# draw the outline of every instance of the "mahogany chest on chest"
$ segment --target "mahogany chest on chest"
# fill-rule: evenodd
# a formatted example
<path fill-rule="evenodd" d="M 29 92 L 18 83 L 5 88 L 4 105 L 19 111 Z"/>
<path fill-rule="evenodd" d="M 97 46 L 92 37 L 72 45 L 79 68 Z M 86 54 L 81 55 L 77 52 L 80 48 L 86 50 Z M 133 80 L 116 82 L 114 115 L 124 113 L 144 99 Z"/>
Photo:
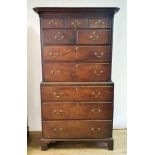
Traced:
<path fill-rule="evenodd" d="M 115 13 L 120 9 L 118 8 L 34 8 L 34 11 L 38 13 L 40 17 L 41 50 L 42 60 L 42 74 L 43 80 L 40 87 L 41 91 L 41 101 L 42 123 L 42 150 L 48 150 L 48 143 L 59 141 L 80 141 L 84 140 L 93 141 L 103 141 L 108 149 L 113 150 L 113 144 L 112 132 L 113 124 L 114 92 L 114 85 L 111 79 L 112 53 L 113 18 Z"/>

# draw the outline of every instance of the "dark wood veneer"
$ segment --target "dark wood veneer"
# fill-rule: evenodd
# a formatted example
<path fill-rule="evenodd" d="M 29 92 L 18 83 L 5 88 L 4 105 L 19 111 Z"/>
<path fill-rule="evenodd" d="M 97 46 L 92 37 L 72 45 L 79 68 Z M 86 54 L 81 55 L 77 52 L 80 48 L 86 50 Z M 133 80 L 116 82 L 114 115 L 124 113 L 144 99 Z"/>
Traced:
<path fill-rule="evenodd" d="M 115 7 L 104 8 L 100 7 L 96 8 L 60 8 L 38 7 L 33 10 L 38 13 L 40 17 L 41 46 L 42 52 L 42 69 L 43 81 L 41 84 L 41 94 L 42 126 L 42 133 L 41 146 L 42 150 L 48 150 L 48 143 L 59 141 L 81 140 L 84 141 L 103 141 L 109 150 L 113 150 L 112 128 L 113 118 L 114 85 L 111 81 L 112 47 L 113 18 L 115 13 L 120 9 Z"/>
<path fill-rule="evenodd" d="M 52 19 L 42 19 L 41 22 L 42 28 L 64 28 L 65 26 L 65 20 L 63 18 L 59 18 L 55 19 L 56 18 Z"/>
<path fill-rule="evenodd" d="M 74 46 L 58 46 L 52 45 L 54 46 L 44 46 L 43 49 L 43 61 L 47 61 L 56 62 L 54 61 L 61 62 L 77 62 L 75 61 L 82 62 L 111 62 L 111 47 L 109 46 Z"/>
<path fill-rule="evenodd" d="M 81 19 L 77 18 L 79 19 L 75 18 L 77 19 L 73 18 L 74 19 L 69 18 L 67 19 L 66 20 L 66 28 L 72 28 L 76 29 L 77 28 L 88 28 L 88 19 L 82 19 L 84 18 Z"/>
<path fill-rule="evenodd" d="M 67 120 L 78 119 L 87 120 L 85 119 L 92 120 L 112 120 L 113 115 L 112 117 L 113 106 L 112 102 L 74 102 L 43 102 L 42 104 L 43 119 L 44 121 L 55 120 Z"/>
<path fill-rule="evenodd" d="M 109 18 L 91 18 L 93 19 L 89 19 L 89 27 L 92 28 L 111 28 L 112 27 L 111 24 L 111 19 Z"/>
<path fill-rule="evenodd" d="M 47 85 L 41 85 L 41 97 L 42 101 L 86 101 L 107 102 L 112 102 L 113 100 L 113 85 L 107 86 L 90 86 L 92 85 L 86 86 L 77 86 L 79 85 L 73 86 L 67 86 L 63 85 L 59 86 L 55 86 L 51 84 Z"/>
<path fill-rule="evenodd" d="M 110 64 L 108 63 L 70 63 L 55 63 L 48 62 L 44 63 L 44 81 L 51 81 L 55 82 L 60 81 L 70 81 L 74 82 L 79 81 L 83 82 L 88 81 L 93 81 L 91 82 L 100 81 L 109 81 L 110 79 Z"/>
<path fill-rule="evenodd" d="M 43 125 L 44 129 L 43 134 L 44 138 L 70 138 L 68 139 L 77 138 L 102 138 L 100 139 L 107 138 L 111 138 L 112 134 L 112 121 L 100 121 L 94 120 L 96 121 L 84 120 L 68 120 L 66 121 L 43 121 Z"/>
<path fill-rule="evenodd" d="M 76 34 L 74 30 L 68 30 L 60 29 L 62 30 L 56 29 L 44 29 L 43 32 L 43 43 L 46 44 L 74 44 L 76 40 L 75 41 L 76 35 Z"/>
<path fill-rule="evenodd" d="M 109 30 L 98 30 L 94 29 L 96 30 L 79 30 L 78 33 L 78 37 L 77 44 L 111 44 L 111 31 Z"/>

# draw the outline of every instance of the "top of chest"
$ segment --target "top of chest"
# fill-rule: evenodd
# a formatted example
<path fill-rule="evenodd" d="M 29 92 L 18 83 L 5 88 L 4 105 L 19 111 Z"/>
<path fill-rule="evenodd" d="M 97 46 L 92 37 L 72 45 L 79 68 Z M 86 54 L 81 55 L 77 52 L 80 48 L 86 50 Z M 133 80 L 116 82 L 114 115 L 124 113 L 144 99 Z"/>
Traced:
<path fill-rule="evenodd" d="M 35 12 L 37 12 L 38 13 L 40 17 L 44 18 L 55 17 L 59 18 L 62 17 L 68 18 L 73 17 L 77 17 L 75 18 L 80 17 L 78 18 L 83 17 L 87 18 L 92 17 L 105 17 L 105 16 L 109 17 L 113 17 L 114 14 L 119 11 L 119 8 L 113 7 L 97 7 L 89 8 L 91 7 L 86 8 L 82 7 L 83 8 L 77 7 L 79 8 L 71 7 L 73 8 L 54 7 L 35 7 L 37 8 L 33 8 Z"/>

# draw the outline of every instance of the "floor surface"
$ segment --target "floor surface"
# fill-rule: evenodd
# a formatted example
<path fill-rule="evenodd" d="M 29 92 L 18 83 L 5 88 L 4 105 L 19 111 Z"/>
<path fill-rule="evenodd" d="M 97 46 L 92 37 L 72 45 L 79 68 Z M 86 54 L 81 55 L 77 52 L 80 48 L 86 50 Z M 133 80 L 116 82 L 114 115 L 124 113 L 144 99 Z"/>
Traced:
<path fill-rule="evenodd" d="M 58 142 L 49 148 L 48 151 L 41 151 L 40 146 L 40 136 L 36 136 L 35 138 L 31 138 L 30 136 L 30 139 L 28 143 L 28 155 L 126 155 L 127 149 L 126 147 L 127 143 L 127 131 L 125 130 L 115 130 L 113 131 L 114 145 L 114 150 L 112 151 L 110 151 L 102 147 L 102 142 L 94 143 L 96 142 Z"/>

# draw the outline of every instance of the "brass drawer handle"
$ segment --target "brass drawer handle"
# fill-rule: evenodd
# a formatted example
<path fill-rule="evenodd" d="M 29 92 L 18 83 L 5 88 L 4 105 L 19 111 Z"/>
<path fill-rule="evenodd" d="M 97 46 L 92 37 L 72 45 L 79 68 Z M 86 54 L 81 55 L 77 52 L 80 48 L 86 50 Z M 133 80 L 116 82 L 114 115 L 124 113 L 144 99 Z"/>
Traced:
<path fill-rule="evenodd" d="M 60 53 L 56 52 L 51 52 L 50 51 L 49 56 L 54 57 L 56 57 L 60 55 Z"/>
<path fill-rule="evenodd" d="M 57 35 L 54 36 L 55 39 L 59 41 L 59 40 L 63 40 L 64 39 L 64 35 L 60 32 L 57 32 Z"/>
<path fill-rule="evenodd" d="M 102 109 L 92 109 L 91 112 L 99 112 L 100 114 L 101 110 Z"/>
<path fill-rule="evenodd" d="M 49 22 L 49 25 L 57 25 L 57 23 L 55 19 L 51 19 Z"/>
<path fill-rule="evenodd" d="M 96 32 L 94 30 L 91 35 L 89 37 L 90 40 L 98 40 L 99 39 L 99 35 L 96 35 Z"/>
<path fill-rule="evenodd" d="M 104 22 L 104 21 L 100 19 L 98 19 L 95 23 L 95 25 L 99 25 L 102 24 L 103 26 Z"/>
<path fill-rule="evenodd" d="M 99 97 L 101 94 L 101 92 L 97 92 L 93 91 L 91 94 L 95 97 Z"/>
<path fill-rule="evenodd" d="M 98 76 L 103 75 L 103 70 L 98 71 L 96 70 L 95 69 L 94 74 L 96 74 Z"/>
<path fill-rule="evenodd" d="M 104 54 L 103 52 L 100 53 L 94 52 L 94 54 L 97 58 L 101 58 Z"/>
<path fill-rule="evenodd" d="M 81 24 L 76 18 L 72 23 L 72 24 L 74 27 L 76 31 L 76 28 Z"/>
<path fill-rule="evenodd" d="M 95 133 L 101 132 L 101 129 L 100 128 L 94 129 L 96 128 L 91 128 L 91 131 Z"/>
<path fill-rule="evenodd" d="M 63 130 L 63 128 L 54 128 L 53 131 L 59 133 L 57 132 L 62 132 Z"/>
<path fill-rule="evenodd" d="M 56 76 L 58 76 L 61 72 L 62 71 L 58 70 L 55 71 L 52 70 L 50 71 L 51 75 Z"/>
<path fill-rule="evenodd" d="M 58 115 L 62 113 L 63 111 L 61 109 L 59 110 L 54 109 L 53 112 Z"/>
<path fill-rule="evenodd" d="M 59 98 L 63 96 L 63 93 L 62 92 L 58 93 L 56 92 L 54 92 L 52 93 L 54 97 Z"/>

